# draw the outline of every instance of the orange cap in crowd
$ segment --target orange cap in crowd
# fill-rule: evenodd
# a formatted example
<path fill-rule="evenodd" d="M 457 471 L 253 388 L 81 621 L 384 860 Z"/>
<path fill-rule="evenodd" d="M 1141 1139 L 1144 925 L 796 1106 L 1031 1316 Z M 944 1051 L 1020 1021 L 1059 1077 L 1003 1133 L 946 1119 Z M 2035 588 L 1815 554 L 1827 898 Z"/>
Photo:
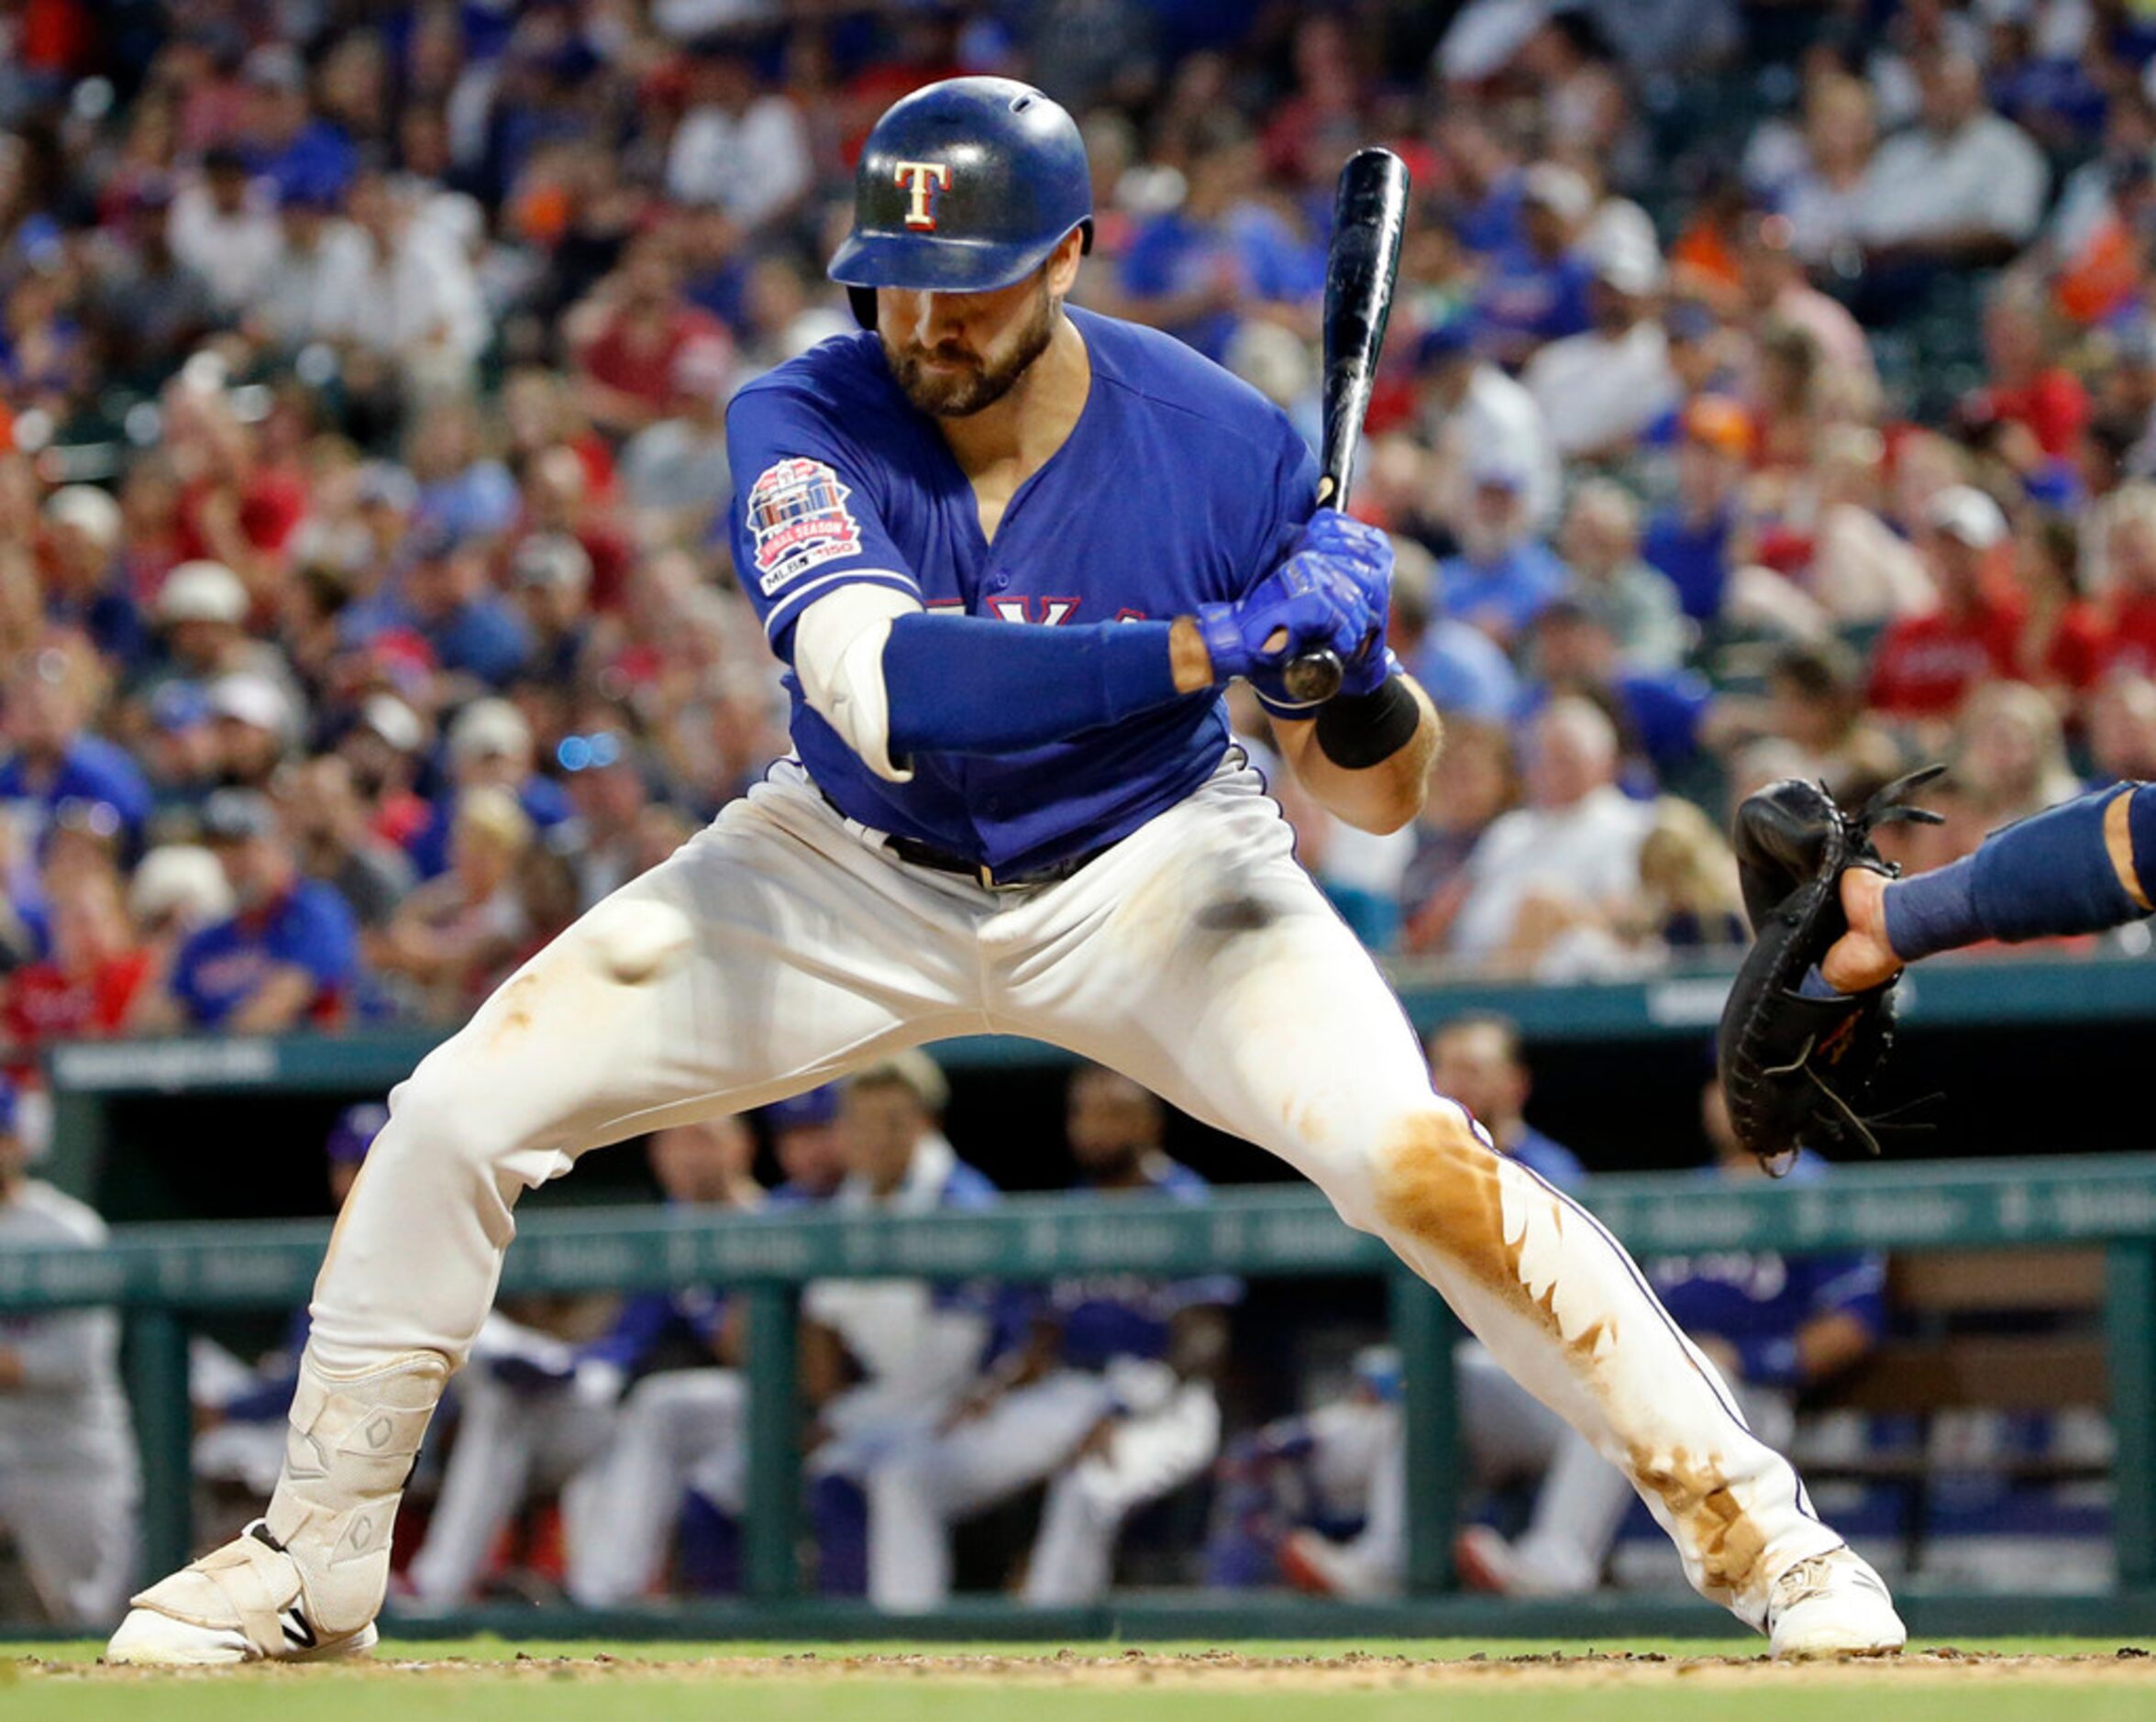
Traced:
<path fill-rule="evenodd" d="M 1727 396 L 1700 395 L 1688 403 L 1683 412 L 1682 424 L 1685 436 L 1740 459 L 1749 459 L 1752 446 L 1752 425 L 1749 414 L 1741 403 Z"/>

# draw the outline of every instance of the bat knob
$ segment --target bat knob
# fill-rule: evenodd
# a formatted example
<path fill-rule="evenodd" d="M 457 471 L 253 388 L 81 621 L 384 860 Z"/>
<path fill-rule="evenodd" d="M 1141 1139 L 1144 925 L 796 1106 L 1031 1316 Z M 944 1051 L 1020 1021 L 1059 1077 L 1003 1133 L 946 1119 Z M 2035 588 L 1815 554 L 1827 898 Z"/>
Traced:
<path fill-rule="evenodd" d="M 1290 698 L 1299 702 L 1321 702 L 1332 699 L 1340 690 L 1343 669 L 1339 657 L 1328 648 L 1296 657 L 1283 671 L 1283 685 Z"/>

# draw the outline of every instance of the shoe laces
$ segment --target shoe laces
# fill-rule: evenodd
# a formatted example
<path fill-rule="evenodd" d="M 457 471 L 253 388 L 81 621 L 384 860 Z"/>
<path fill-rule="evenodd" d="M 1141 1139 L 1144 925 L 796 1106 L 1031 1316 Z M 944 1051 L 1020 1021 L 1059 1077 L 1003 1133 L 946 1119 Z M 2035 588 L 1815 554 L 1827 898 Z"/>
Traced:
<path fill-rule="evenodd" d="M 1770 1603 L 1772 1612 L 1777 1614 L 1827 1592 L 1832 1587 L 1837 1563 L 1832 1553 L 1807 1557 L 1795 1563 L 1777 1578 L 1772 1589 Z"/>

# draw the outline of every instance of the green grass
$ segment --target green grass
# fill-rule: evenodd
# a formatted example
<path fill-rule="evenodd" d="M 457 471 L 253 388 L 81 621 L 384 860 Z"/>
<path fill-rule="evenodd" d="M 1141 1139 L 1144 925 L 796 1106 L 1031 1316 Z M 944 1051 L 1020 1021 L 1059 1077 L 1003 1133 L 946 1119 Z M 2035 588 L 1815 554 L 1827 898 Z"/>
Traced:
<path fill-rule="evenodd" d="M 1030 1675 L 1015 1680 L 902 1670 L 717 1677 L 696 1670 L 638 1670 L 634 1663 L 813 1654 L 819 1662 L 880 1655 L 1052 1657 L 1053 1649 L 1000 1644 L 599 1643 L 398 1640 L 385 1646 L 385 1655 L 455 1665 L 412 1671 L 349 1665 L 155 1676 L 95 1672 L 96 1643 L 0 1645 L 0 1717 L 11 1722 L 462 1722 L 498 1717 L 514 1722 L 1824 1722 L 1859 1715 L 1911 1722 L 2139 1722 L 2156 1713 L 2156 1661 L 2111 1672 L 2115 1641 L 2029 1639 L 1962 1642 L 1961 1650 L 2025 1656 L 2095 1655 L 2107 1660 L 2094 1678 L 2075 1667 L 2009 1672 L 1933 1662 L 1818 1672 L 1719 1666 L 1685 1674 L 1605 1662 L 1522 1673 L 1408 1674 L 1389 1665 L 1331 1671 L 1275 1687 L 1170 1669 L 1143 1685 Z M 1583 1653 L 1595 1647 L 1579 1641 L 1365 1640 L 1352 1648 L 1375 1656 L 1434 1661 Z M 1348 1648 L 1337 1641 L 1269 1641 L 1227 1647 L 1250 1659 L 1338 1658 Z M 1728 1658 L 1729 1641 L 1673 1640 L 1625 1644 L 1633 1652 Z M 1078 1656 L 1119 1657 L 1129 1646 L 1092 1642 L 1067 1647 Z M 1167 1656 L 1214 1649 L 1208 1643 L 1156 1643 L 1144 1648 Z"/>

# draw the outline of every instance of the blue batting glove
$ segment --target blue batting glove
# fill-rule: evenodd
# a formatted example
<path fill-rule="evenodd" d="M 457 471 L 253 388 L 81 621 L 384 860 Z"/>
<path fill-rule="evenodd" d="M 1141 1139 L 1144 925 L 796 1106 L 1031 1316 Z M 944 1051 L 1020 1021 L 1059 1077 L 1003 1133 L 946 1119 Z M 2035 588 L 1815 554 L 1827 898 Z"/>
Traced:
<path fill-rule="evenodd" d="M 1354 650 L 1341 653 L 1343 671 L 1340 692 L 1352 697 L 1374 692 L 1400 667 L 1386 646 L 1394 554 L 1389 535 L 1332 508 L 1319 508 L 1300 528 L 1295 545 L 1296 552 L 1319 554 L 1338 577 L 1353 584 L 1375 620 Z"/>
<path fill-rule="evenodd" d="M 1320 648 L 1335 650 L 1345 660 L 1358 651 L 1375 622 L 1362 587 L 1332 559 L 1314 552 L 1290 557 L 1237 602 L 1200 605 L 1195 616 L 1219 682 L 1243 675 L 1270 699 L 1286 701 L 1278 677 L 1291 659 Z"/>
<path fill-rule="evenodd" d="M 1390 539 L 1385 532 L 1332 508 L 1320 508 L 1302 524 L 1289 550 L 1290 556 L 1311 550 L 1332 557 L 1346 557 L 1380 566 L 1388 579 L 1394 557 Z"/>

